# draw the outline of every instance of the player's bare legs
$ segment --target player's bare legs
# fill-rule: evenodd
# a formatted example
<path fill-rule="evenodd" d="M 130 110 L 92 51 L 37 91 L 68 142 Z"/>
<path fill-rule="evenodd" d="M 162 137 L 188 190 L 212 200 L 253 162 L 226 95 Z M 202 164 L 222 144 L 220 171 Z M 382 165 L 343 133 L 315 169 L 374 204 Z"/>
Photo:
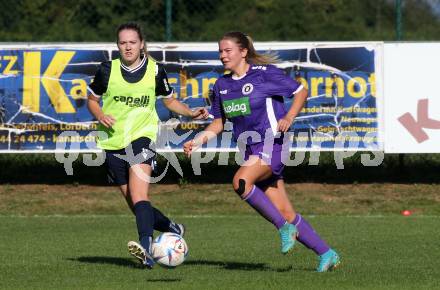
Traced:
<path fill-rule="evenodd" d="M 233 187 L 236 193 L 262 216 L 276 227 L 279 231 L 281 239 L 281 250 L 283 254 L 288 253 L 295 246 L 296 229 L 294 225 L 286 221 L 279 211 L 261 189 L 254 184 L 257 182 L 269 178 L 272 174 L 271 168 L 257 156 L 251 155 L 248 160 L 244 163 L 236 173 L 233 179 Z"/>
<path fill-rule="evenodd" d="M 273 203 L 278 209 L 285 219 L 291 224 L 295 218 L 296 214 L 289 199 L 285 188 L 283 179 L 278 179 L 270 185 L 265 189 L 265 193 Z"/>

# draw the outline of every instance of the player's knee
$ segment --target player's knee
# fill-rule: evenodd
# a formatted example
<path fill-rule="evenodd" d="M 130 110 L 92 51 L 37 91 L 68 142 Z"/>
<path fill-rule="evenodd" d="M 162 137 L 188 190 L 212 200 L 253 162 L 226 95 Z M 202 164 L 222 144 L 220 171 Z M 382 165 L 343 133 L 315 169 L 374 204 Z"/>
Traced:
<path fill-rule="evenodd" d="M 246 181 L 244 179 L 240 178 L 236 179 L 234 179 L 233 186 L 234 190 L 239 196 L 243 196 L 245 194 L 246 190 Z"/>
<path fill-rule="evenodd" d="M 292 210 L 284 208 L 283 208 L 279 209 L 279 210 L 281 214 L 284 218 L 284 219 L 290 223 L 291 222 L 294 220 L 295 214 Z"/>

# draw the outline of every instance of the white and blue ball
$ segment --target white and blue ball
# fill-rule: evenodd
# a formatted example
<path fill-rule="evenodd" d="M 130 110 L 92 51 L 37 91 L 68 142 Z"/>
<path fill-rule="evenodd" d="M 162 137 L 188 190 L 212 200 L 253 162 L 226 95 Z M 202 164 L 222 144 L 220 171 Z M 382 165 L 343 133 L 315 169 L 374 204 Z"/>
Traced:
<path fill-rule="evenodd" d="M 184 239 L 179 235 L 174 233 L 166 232 L 158 236 L 153 242 L 151 249 L 152 256 L 155 262 L 163 266 L 170 267 L 176 267 L 184 262 L 188 254 L 188 247 Z"/>

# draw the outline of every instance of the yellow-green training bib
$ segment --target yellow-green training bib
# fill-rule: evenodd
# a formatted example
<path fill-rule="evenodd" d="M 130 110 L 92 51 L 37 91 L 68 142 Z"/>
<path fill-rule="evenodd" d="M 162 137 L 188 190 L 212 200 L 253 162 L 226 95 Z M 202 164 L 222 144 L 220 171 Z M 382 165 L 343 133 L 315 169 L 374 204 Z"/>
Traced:
<path fill-rule="evenodd" d="M 131 83 L 125 81 L 122 75 L 120 65 L 120 59 L 116 59 L 111 62 L 111 70 L 107 90 L 102 97 L 103 104 L 102 109 L 104 114 L 113 116 L 117 122 L 110 128 L 107 128 L 101 124 L 99 124 L 98 130 L 107 134 L 108 138 L 99 137 L 97 144 L 99 148 L 103 149 L 112 150 L 123 149 L 131 142 L 141 137 L 147 137 L 156 142 L 158 127 L 158 118 L 155 106 L 156 101 L 155 90 L 155 70 L 156 64 L 153 59 L 148 59 L 147 69 L 144 76 L 139 82 Z"/>

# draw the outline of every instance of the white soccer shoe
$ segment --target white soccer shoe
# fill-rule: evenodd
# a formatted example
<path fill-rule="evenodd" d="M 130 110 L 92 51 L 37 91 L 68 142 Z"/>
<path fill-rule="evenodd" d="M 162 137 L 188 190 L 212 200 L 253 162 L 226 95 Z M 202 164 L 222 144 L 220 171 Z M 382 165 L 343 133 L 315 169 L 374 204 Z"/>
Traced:
<path fill-rule="evenodd" d="M 138 243 L 134 241 L 129 241 L 127 245 L 129 253 L 137 259 L 145 266 L 149 269 L 153 269 L 154 261 L 150 254 Z"/>

